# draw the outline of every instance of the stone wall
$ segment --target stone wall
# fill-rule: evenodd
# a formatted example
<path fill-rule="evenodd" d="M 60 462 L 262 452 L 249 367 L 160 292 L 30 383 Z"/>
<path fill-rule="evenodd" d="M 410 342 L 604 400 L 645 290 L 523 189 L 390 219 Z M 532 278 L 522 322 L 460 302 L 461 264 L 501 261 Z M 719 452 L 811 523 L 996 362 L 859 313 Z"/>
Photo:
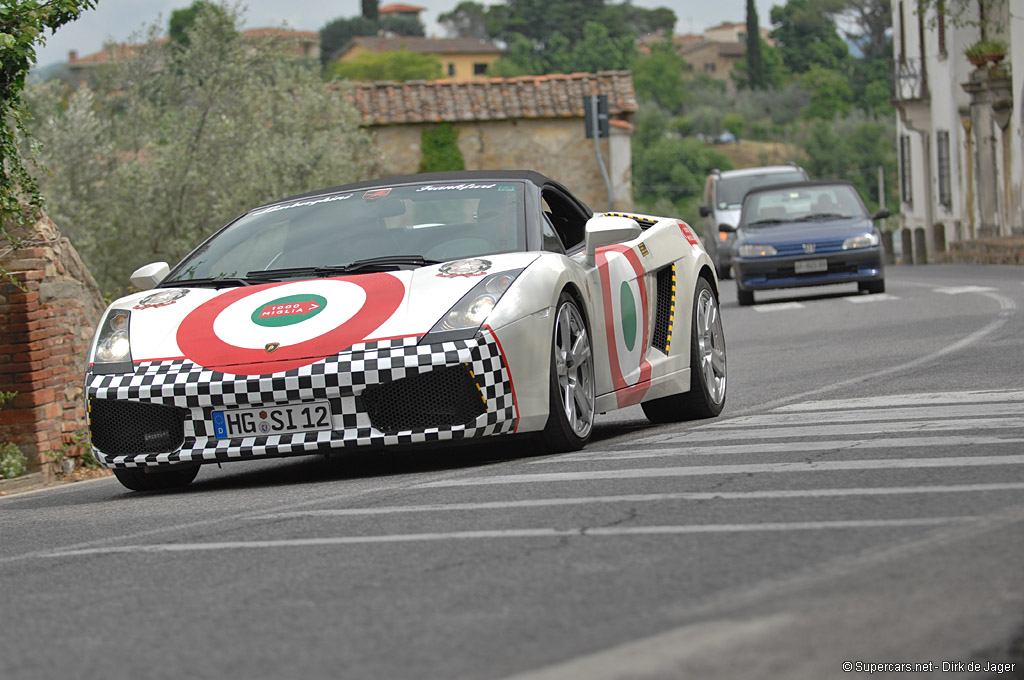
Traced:
<path fill-rule="evenodd" d="M 67 456 L 77 456 L 83 451 L 74 445 L 76 433 L 87 430 L 83 393 L 84 367 L 93 331 L 105 306 L 97 284 L 68 240 L 62 237 L 49 219 L 44 217 L 32 229 L 14 234 L 23 241 L 23 247 L 9 252 L 0 251 L 0 265 L 14 279 L 0 281 L 0 391 L 19 393 L 0 413 L 0 440 L 14 442 L 29 459 L 30 469 L 42 469 L 47 474 L 54 472 L 47 463 L 50 454 L 64 450 Z"/>

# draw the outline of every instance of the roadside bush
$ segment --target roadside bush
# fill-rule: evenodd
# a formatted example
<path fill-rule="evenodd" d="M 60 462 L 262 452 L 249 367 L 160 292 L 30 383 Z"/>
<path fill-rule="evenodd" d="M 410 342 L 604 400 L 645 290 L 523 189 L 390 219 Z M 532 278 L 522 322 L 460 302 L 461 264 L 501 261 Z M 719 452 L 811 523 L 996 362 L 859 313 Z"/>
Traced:
<path fill-rule="evenodd" d="M 17 477 L 25 473 L 27 469 L 27 459 L 17 446 L 10 442 L 2 442 L 0 445 L 0 478 L 9 479 Z M 9 401 L 13 400 L 17 393 L 9 392 L 0 393 L 0 411 Z"/>

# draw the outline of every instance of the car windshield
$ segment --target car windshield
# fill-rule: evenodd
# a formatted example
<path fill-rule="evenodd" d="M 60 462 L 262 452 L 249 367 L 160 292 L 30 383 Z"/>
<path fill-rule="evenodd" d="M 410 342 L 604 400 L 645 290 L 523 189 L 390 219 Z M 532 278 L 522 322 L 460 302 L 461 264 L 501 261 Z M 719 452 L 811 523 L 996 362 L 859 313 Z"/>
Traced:
<path fill-rule="evenodd" d="M 207 241 L 177 266 L 163 285 L 184 281 L 238 279 L 279 271 L 284 275 L 297 275 L 303 272 L 335 272 L 355 262 L 358 271 L 366 271 L 366 260 L 379 267 L 408 268 L 439 261 L 523 250 L 525 245 L 524 185 L 521 181 L 474 181 L 389 186 L 314 196 L 266 206 L 251 211 Z"/>
<path fill-rule="evenodd" d="M 782 223 L 806 222 L 811 223 L 825 220 L 847 218 L 866 218 L 867 214 L 862 202 L 851 185 L 829 185 L 790 186 L 776 190 L 759 191 L 748 196 L 744 203 L 740 226 L 761 226 Z"/>
<path fill-rule="evenodd" d="M 803 173 L 798 170 L 790 172 L 777 172 L 745 175 L 733 177 L 723 177 L 717 182 L 716 193 L 716 204 L 719 209 L 740 209 L 744 197 L 748 191 L 755 188 L 777 184 L 786 184 L 805 180 Z"/>

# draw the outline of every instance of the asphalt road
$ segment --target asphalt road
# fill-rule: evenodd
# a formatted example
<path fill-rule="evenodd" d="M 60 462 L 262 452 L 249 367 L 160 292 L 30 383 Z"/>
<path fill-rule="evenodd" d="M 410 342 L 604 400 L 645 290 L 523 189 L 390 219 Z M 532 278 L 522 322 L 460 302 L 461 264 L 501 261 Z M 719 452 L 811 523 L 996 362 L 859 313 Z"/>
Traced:
<path fill-rule="evenodd" d="M 930 677 L 1024 677 L 1024 268 L 933 266 L 889 268 L 886 296 L 858 295 L 852 286 L 764 294 L 753 308 L 738 308 L 732 282 L 723 282 L 723 313 L 729 353 L 729 395 L 726 410 L 719 419 L 658 427 L 647 424 L 638 408 L 601 417 L 592 444 L 578 455 L 536 456 L 525 441 L 450 451 L 306 458 L 204 468 L 191 488 L 177 493 L 129 493 L 111 478 L 0 498 L 0 678 L 311 678 L 398 679 L 839 678 L 869 677 L 870 664 L 934 664 Z M 922 677 L 891 666 L 872 676 Z M 986 664 L 1016 663 L 1008 674 Z"/>

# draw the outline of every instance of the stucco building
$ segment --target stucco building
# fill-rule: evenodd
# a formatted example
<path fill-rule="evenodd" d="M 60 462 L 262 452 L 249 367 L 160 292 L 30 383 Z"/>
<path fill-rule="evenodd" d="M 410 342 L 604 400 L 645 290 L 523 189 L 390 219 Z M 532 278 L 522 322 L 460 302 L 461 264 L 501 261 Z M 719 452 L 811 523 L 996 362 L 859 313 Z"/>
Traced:
<path fill-rule="evenodd" d="M 404 50 L 435 57 L 440 61 L 444 77 L 457 81 L 487 80 L 494 63 L 501 57 L 502 49 L 486 41 L 470 37 L 446 38 L 433 38 L 409 36 L 366 36 L 353 38 L 332 56 L 332 61 L 348 62 L 363 53 L 380 53 L 392 51 Z"/>

